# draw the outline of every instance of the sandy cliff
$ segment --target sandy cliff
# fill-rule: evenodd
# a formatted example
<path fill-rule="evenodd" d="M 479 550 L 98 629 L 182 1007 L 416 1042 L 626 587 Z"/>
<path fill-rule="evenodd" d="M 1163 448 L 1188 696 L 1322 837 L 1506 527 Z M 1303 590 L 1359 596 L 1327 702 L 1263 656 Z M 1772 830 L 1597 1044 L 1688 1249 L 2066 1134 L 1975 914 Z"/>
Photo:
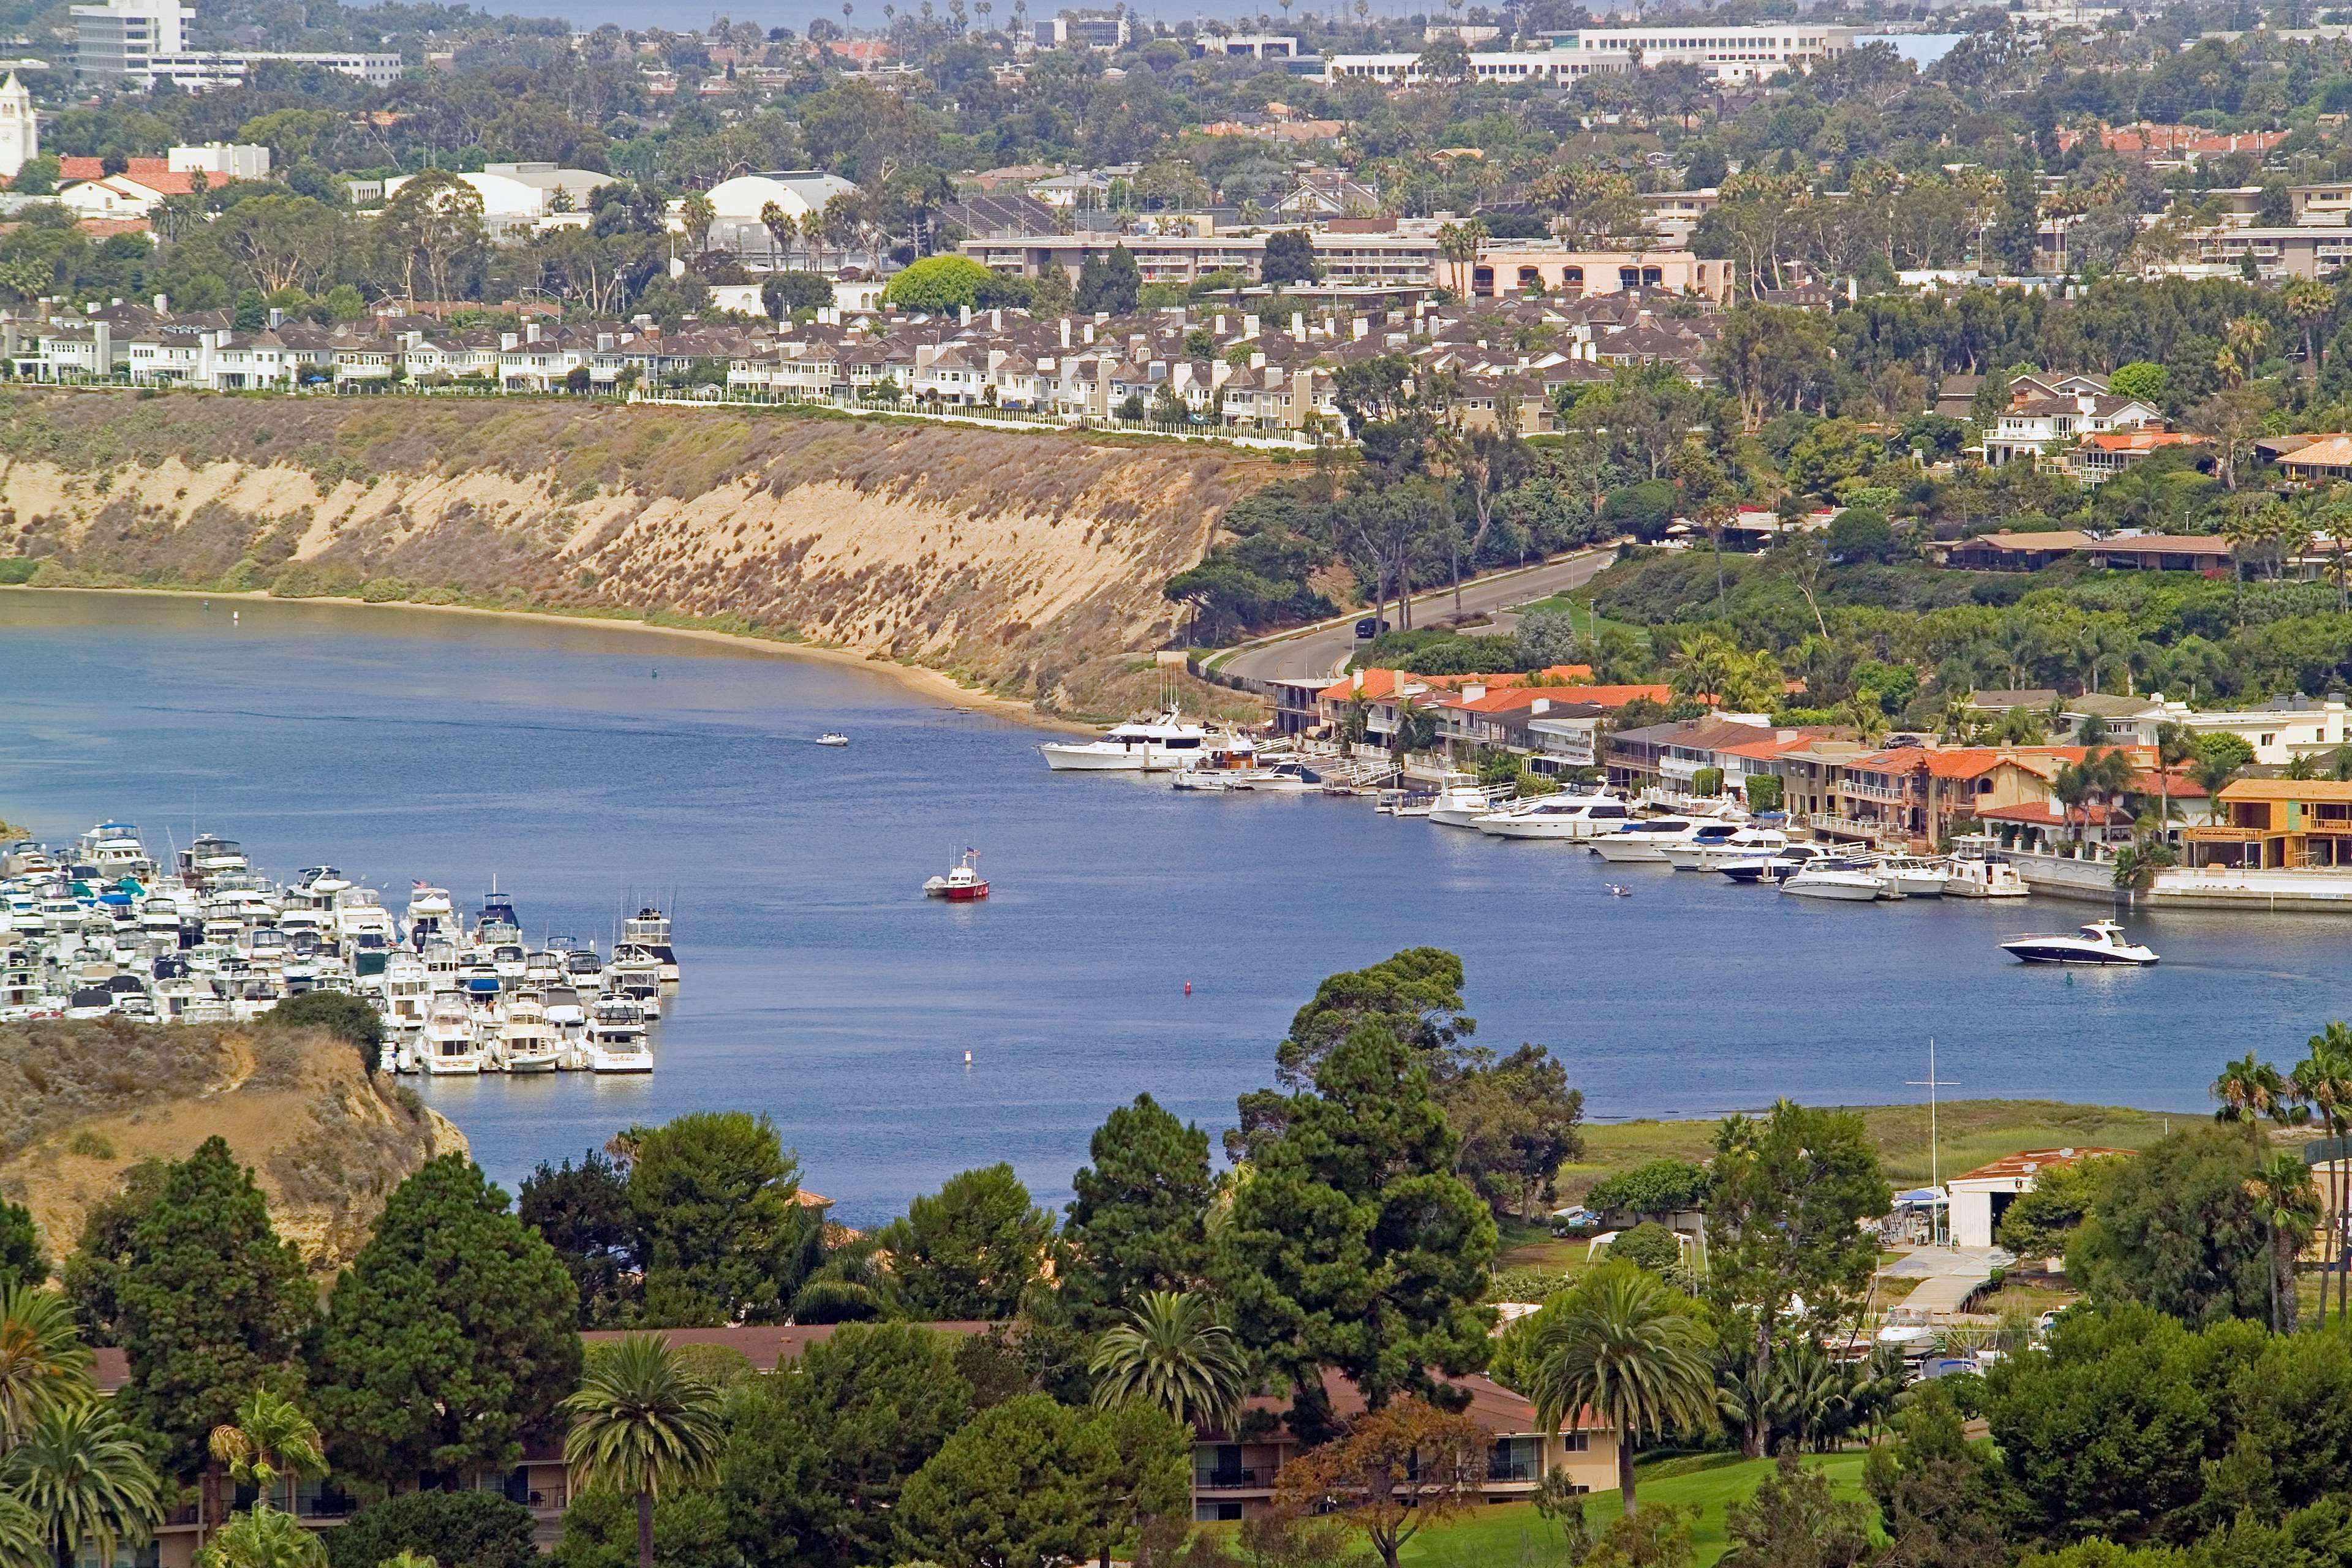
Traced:
<path fill-rule="evenodd" d="M 88 1208 L 119 1189 L 124 1170 L 144 1159 L 183 1160 L 209 1136 L 223 1136 L 240 1161 L 255 1168 L 280 1234 L 296 1242 L 314 1270 L 326 1274 L 346 1263 L 364 1243 L 389 1193 L 433 1155 L 467 1150 L 462 1133 L 408 1090 L 364 1071 L 354 1047 L 320 1031 L 229 1026 L 144 1026 L 112 1019 L 0 1026 L 0 1194 L 30 1207 L 53 1260 L 72 1251 Z"/>
<path fill-rule="evenodd" d="M 546 400 L 259 398 L 22 390 L 0 395 L 0 553 L 42 559 L 42 582 L 139 583 L 401 599 L 457 595 L 468 602 L 729 618 L 741 626 L 942 669 L 992 690 L 1068 710 L 1122 705 L 1118 683 L 1177 627 L 1160 584 L 1200 558 L 1224 508 L 1277 471 L 1266 459 L 1209 447 L 1091 444 L 1074 437 L 718 409 L 623 408 Z"/>

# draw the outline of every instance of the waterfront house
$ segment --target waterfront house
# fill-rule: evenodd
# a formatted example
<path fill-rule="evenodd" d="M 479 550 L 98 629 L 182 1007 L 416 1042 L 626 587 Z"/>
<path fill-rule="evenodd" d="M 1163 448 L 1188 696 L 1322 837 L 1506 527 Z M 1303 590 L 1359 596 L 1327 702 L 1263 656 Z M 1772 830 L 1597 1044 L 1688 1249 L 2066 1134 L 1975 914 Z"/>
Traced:
<path fill-rule="evenodd" d="M 2342 868 L 2352 866 L 2352 782 L 2266 778 L 2239 780 L 2224 786 L 2214 803 L 2213 821 L 2189 826 L 2182 832 L 2191 867 L 2224 866 L 2247 869 Z"/>
<path fill-rule="evenodd" d="M 1589 1411 L 1580 1412 L 1566 1431 L 1544 1432 L 1532 1403 L 1481 1374 L 1441 1379 L 1468 1399 L 1463 1413 L 1486 1435 L 1490 1451 L 1481 1500 L 1497 1503 L 1533 1496 L 1547 1474 L 1563 1473 L 1571 1490 L 1580 1493 L 1616 1489 L 1616 1434 Z M 1288 1402 L 1259 1395 L 1248 1401 L 1239 1434 L 1202 1432 L 1194 1450 L 1194 1520 L 1201 1521 L 1241 1521 L 1270 1510 L 1282 1468 L 1299 1453 L 1300 1442 L 1288 1425 Z M 1366 1405 L 1355 1386 L 1337 1372 L 1324 1372 L 1324 1394 L 1333 1415 L 1342 1422 L 1361 1415 Z"/>
<path fill-rule="evenodd" d="M 2060 768 L 2098 749 L 2075 746 L 1955 747 L 1905 745 L 1858 756 L 1844 763 L 1837 815 L 1841 825 L 1869 836 L 1897 836 L 1931 846 L 1976 828 L 1988 814 L 2022 806 L 2047 808 Z M 2145 769 L 2153 759 L 2133 749 L 2134 761 Z"/>
<path fill-rule="evenodd" d="M 2123 532 L 2104 536 L 2073 531 L 2051 531 L 2021 533 L 2000 532 L 1963 540 L 1943 547 L 1945 564 L 1955 569 L 2002 572 L 2036 572 L 2069 556 L 2083 555 L 2095 567 L 2158 571 L 2229 571 L 2234 557 L 2229 542 L 2216 535 L 2173 535 Z"/>
<path fill-rule="evenodd" d="M 1954 1244 L 1963 1247 L 1989 1247 L 1993 1246 L 2002 1215 L 2020 1194 L 2032 1190 L 2042 1172 L 2092 1157 L 2127 1154 L 2131 1151 L 2096 1147 L 2067 1148 L 2021 1152 L 1978 1167 L 1951 1179 L 1947 1184 L 1950 1204 L 1950 1221 Z"/>

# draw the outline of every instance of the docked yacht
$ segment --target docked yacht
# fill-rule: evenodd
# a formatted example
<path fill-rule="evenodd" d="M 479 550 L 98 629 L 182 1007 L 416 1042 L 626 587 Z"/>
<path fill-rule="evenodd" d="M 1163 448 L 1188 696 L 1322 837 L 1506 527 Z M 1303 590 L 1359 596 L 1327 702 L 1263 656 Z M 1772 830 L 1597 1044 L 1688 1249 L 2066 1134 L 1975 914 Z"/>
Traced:
<path fill-rule="evenodd" d="M 2143 967 L 2158 963 L 2158 955 L 2146 946 L 2126 942 L 2121 927 L 2113 921 L 2099 921 L 2082 925 L 2076 934 L 2024 935 L 2001 942 L 2001 950 L 2028 963 Z"/>
<path fill-rule="evenodd" d="M 1615 832 L 1602 834 L 1591 841 L 1591 849 L 1611 863 L 1664 863 L 1664 846 L 1687 842 L 1704 828 L 1713 826 L 1728 830 L 1733 825 L 1680 816 L 1666 816 L 1625 821 Z"/>
<path fill-rule="evenodd" d="M 191 887 L 205 887 L 221 876 L 247 873 L 250 868 L 248 858 L 238 843 L 211 835 L 198 835 L 188 848 L 179 852 L 179 869 L 182 877 Z"/>
<path fill-rule="evenodd" d="M 1883 858 L 1877 864 L 1878 874 L 1886 880 L 1896 894 L 1904 898 L 1940 898 L 1946 893 L 1950 869 L 1949 863 L 1939 858 L 1898 855 Z"/>
<path fill-rule="evenodd" d="M 1874 902 L 1897 896 L 1870 863 L 1857 858 L 1827 855 L 1815 858 L 1781 880 L 1779 889 L 1782 894 L 1836 901 Z"/>
<path fill-rule="evenodd" d="M 1433 822 L 1448 826 L 1471 827 L 1478 818 L 1496 812 L 1500 803 L 1501 790 L 1481 784 L 1473 773 L 1450 772 L 1443 776 L 1436 795 L 1425 816 Z"/>
<path fill-rule="evenodd" d="M 418 1068 L 428 1075 L 478 1075 L 483 1064 L 471 1012 L 463 997 L 448 994 L 432 999 L 415 1056 Z"/>
<path fill-rule="evenodd" d="M 77 847 L 78 855 L 110 882 L 127 877 L 143 883 L 154 879 L 159 868 L 145 848 L 135 826 L 128 823 L 100 823 L 81 836 Z"/>
<path fill-rule="evenodd" d="M 1604 794 L 1563 794 L 1538 797 L 1474 818 L 1470 825 L 1487 835 L 1512 839 L 1594 840 L 1618 833 L 1629 824 L 1629 809 L 1622 799 Z"/>
<path fill-rule="evenodd" d="M 587 1012 L 580 993 L 569 984 L 556 984 L 545 987 L 540 994 L 545 1017 L 565 1054 L 560 1064 L 565 1066 L 584 1065 L 584 1054 L 573 1061 L 572 1053 L 583 1047 Z"/>
<path fill-rule="evenodd" d="M 614 997 L 598 1001 L 589 1016 L 585 1033 L 585 1047 L 590 1069 L 599 1074 L 651 1072 L 653 1064 L 646 1045 L 643 1015 L 635 1004 Z"/>
<path fill-rule="evenodd" d="M 659 963 L 661 982 L 666 984 L 677 984 L 681 978 L 680 965 L 674 949 L 671 921 L 664 912 L 651 906 L 645 906 L 623 921 L 620 942 L 649 950 Z"/>
<path fill-rule="evenodd" d="M 1774 856 L 1790 847 L 1788 836 L 1777 827 L 1724 823 L 1707 825 L 1682 842 L 1660 846 L 1663 858 L 1676 870 L 1712 871 L 1732 862 Z"/>
<path fill-rule="evenodd" d="M 1996 849 L 1996 841 L 1988 834 L 1956 838 L 1945 887 L 1947 896 L 1990 899 L 2028 897 L 2029 888 L 2014 865 Z"/>
<path fill-rule="evenodd" d="M 1202 725 L 1183 720 L 1178 709 L 1172 706 L 1155 718 L 1121 724 L 1093 740 L 1043 742 L 1038 748 L 1052 771 L 1163 772 L 1197 765 L 1211 754 L 1211 734 Z"/>
<path fill-rule="evenodd" d="M 558 1067 L 562 1043 L 540 995 L 526 993 L 514 997 L 508 1006 L 506 1022 L 499 1042 L 506 1070 L 515 1073 L 553 1072 Z"/>
<path fill-rule="evenodd" d="M 420 951 L 434 941 L 454 941 L 460 933 L 448 890 L 419 882 L 413 885 L 403 926 L 403 936 L 411 948 Z"/>
<path fill-rule="evenodd" d="M 1834 858 L 1832 851 L 1820 846 L 1801 843 L 1789 845 L 1776 851 L 1739 858 L 1719 863 L 1713 868 L 1734 882 L 1779 884 L 1817 862 Z"/>

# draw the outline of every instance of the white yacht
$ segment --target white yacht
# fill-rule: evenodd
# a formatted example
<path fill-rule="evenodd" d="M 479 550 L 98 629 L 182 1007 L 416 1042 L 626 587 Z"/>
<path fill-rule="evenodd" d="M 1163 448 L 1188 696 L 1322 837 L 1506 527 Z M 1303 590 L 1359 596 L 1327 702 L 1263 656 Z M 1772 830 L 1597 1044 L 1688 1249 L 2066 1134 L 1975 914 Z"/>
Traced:
<path fill-rule="evenodd" d="M 557 1067 L 562 1043 L 540 996 L 529 993 L 519 994 L 508 1005 L 506 1021 L 500 1036 L 500 1049 L 507 1071 L 516 1073 L 553 1072 Z"/>
<path fill-rule="evenodd" d="M 1154 718 L 1118 725 L 1094 740 L 1044 742 L 1038 747 L 1052 771 L 1163 772 L 1197 765 L 1209 752 L 1210 732 L 1200 724 L 1184 720 L 1175 706 Z"/>
<path fill-rule="evenodd" d="M 1751 825 L 1716 824 L 1698 831 L 1686 841 L 1660 847 L 1664 858 L 1676 870 L 1715 870 L 1733 861 L 1774 856 L 1789 847 L 1789 837 L 1779 828 Z"/>
<path fill-rule="evenodd" d="M 454 941 L 460 933 L 450 894 L 446 889 L 418 882 L 413 886 L 403 927 L 403 937 L 412 948 L 422 951 L 430 941 Z"/>
<path fill-rule="evenodd" d="M 1480 817 L 1494 813 L 1499 805 L 1501 790 L 1480 784 L 1474 774 L 1464 773 L 1445 773 L 1427 815 L 1429 820 L 1446 826 L 1469 827 Z"/>
<path fill-rule="evenodd" d="M 660 964 L 660 981 L 666 984 L 677 984 L 681 978 L 680 964 L 675 951 L 670 918 L 657 909 L 647 905 L 624 921 L 620 941 L 648 950 Z"/>
<path fill-rule="evenodd" d="M 1996 848 L 1996 841 L 1988 834 L 1957 837 L 1945 886 L 1947 896 L 1990 899 L 2027 897 L 2030 889 L 2014 865 Z"/>
<path fill-rule="evenodd" d="M 2135 967 L 2152 966 L 2159 962 L 2158 955 L 2146 946 L 2126 942 L 2121 927 L 2114 921 L 2099 921 L 2082 925 L 2077 934 L 2024 935 L 2001 942 L 2001 949 L 2024 963 Z"/>
<path fill-rule="evenodd" d="M 1471 825 L 1484 834 L 1515 839 L 1591 840 L 1616 834 L 1627 825 L 1630 812 L 1623 800 L 1603 794 L 1564 794 L 1540 797 L 1474 818 Z"/>
<path fill-rule="evenodd" d="M 465 1000 L 457 994 L 435 996 L 429 1006 L 415 1055 L 418 1068 L 428 1075 L 478 1075 L 482 1069 L 482 1058 L 472 1015 Z"/>
<path fill-rule="evenodd" d="M 1706 826 L 1730 826 L 1685 816 L 1670 816 L 1627 821 L 1617 831 L 1598 836 L 1591 841 L 1591 849 L 1611 863 L 1664 863 L 1664 846 L 1687 842 Z"/>
<path fill-rule="evenodd" d="M 1775 851 L 1747 856 L 1719 863 L 1713 868 L 1735 882 L 1778 884 L 1818 861 L 1834 858 L 1833 852 L 1818 845 L 1798 843 L 1786 846 Z"/>
<path fill-rule="evenodd" d="M 1939 898 L 1945 894 L 1950 869 L 1949 863 L 1939 858 L 1898 855 L 1886 857 L 1878 861 L 1878 873 L 1888 881 L 1895 891 L 1904 898 Z"/>
<path fill-rule="evenodd" d="M 144 847 L 136 826 L 128 823 L 100 823 L 81 837 L 77 848 L 79 858 L 90 865 L 110 883 L 127 877 L 143 883 L 153 879 L 158 868 Z"/>
<path fill-rule="evenodd" d="M 590 1070 L 600 1074 L 651 1072 L 653 1061 L 646 1048 L 646 1030 L 640 1008 L 634 1003 L 614 997 L 598 1001 L 589 1016 L 585 1033 L 585 1044 Z"/>
<path fill-rule="evenodd" d="M 546 1019 L 559 1044 L 559 1066 L 568 1068 L 585 1067 L 584 1038 L 587 1013 L 579 992 L 568 984 L 555 984 L 543 988 L 540 994 Z"/>
<path fill-rule="evenodd" d="M 1871 865 L 1858 858 L 1823 855 L 1796 870 L 1780 882 L 1781 894 L 1837 901 L 1874 902 L 1896 896 Z"/>
<path fill-rule="evenodd" d="M 180 869 L 182 877 L 192 886 L 205 886 L 220 876 L 246 873 L 250 869 L 249 862 L 239 843 L 209 835 L 197 835 L 189 848 L 180 852 Z"/>

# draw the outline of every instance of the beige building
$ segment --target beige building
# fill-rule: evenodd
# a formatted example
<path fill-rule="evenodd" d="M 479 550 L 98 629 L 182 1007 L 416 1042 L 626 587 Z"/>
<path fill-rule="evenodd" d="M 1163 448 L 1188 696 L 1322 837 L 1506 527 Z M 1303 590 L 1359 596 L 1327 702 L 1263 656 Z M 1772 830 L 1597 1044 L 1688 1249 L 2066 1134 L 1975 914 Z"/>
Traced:
<path fill-rule="evenodd" d="M 1644 289 L 1700 295 L 1722 304 L 1733 291 L 1733 262 L 1702 259 L 1686 250 L 1577 251 L 1557 242 L 1513 241 L 1485 245 L 1472 268 L 1469 293 L 1487 299 L 1534 292 L 1591 296 Z"/>

